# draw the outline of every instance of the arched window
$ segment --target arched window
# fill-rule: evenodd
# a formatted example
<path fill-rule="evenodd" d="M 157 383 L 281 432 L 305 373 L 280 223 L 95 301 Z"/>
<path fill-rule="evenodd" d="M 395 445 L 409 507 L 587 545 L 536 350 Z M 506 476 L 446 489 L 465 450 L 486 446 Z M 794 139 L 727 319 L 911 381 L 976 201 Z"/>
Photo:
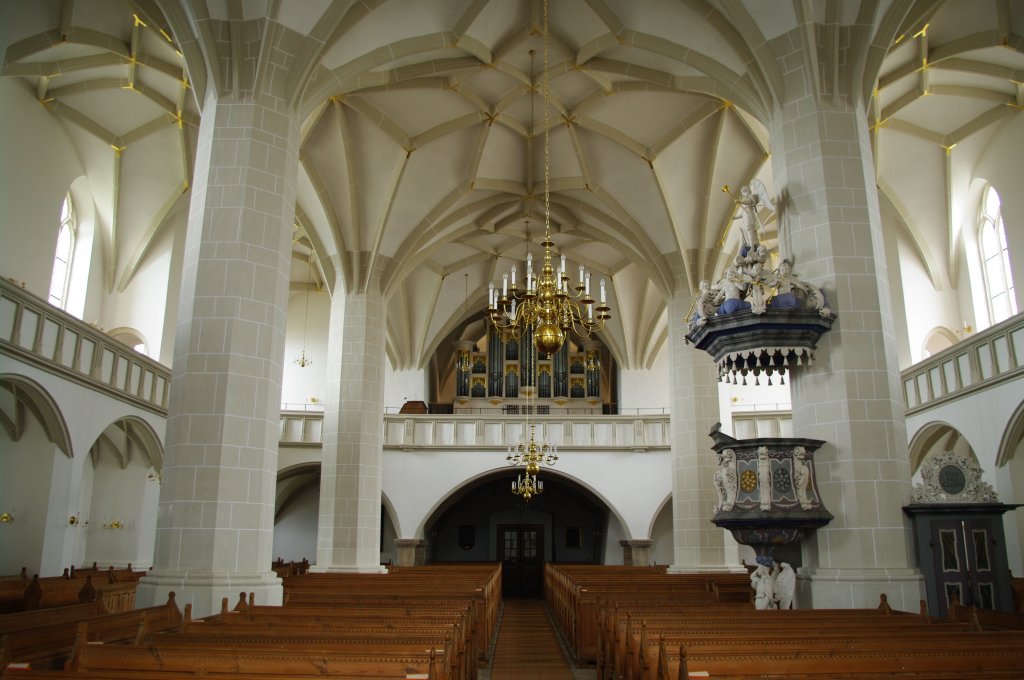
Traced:
<path fill-rule="evenodd" d="M 986 292 L 992 323 L 998 323 L 1017 313 L 1015 293 L 1010 268 L 1006 236 L 1001 213 L 999 195 L 990 185 L 984 192 L 981 210 L 979 238 Z"/>
<path fill-rule="evenodd" d="M 59 232 L 54 256 L 52 276 L 49 293 L 49 302 L 55 306 L 65 310 L 67 303 L 67 299 L 75 241 L 75 217 L 70 194 L 65 197 L 61 210 Z"/>

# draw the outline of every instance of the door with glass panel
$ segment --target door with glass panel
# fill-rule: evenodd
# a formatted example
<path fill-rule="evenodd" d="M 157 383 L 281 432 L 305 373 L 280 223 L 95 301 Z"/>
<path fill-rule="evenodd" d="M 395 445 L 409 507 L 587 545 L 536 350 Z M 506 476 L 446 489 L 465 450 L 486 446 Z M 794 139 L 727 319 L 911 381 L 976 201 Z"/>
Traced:
<path fill-rule="evenodd" d="M 544 532 L 543 525 L 498 525 L 498 534 L 497 559 L 502 563 L 503 597 L 517 597 L 530 598 L 542 596 L 544 555 Z"/>
<path fill-rule="evenodd" d="M 935 521 L 932 525 L 932 544 L 935 556 L 934 564 L 938 583 L 939 616 L 944 616 L 955 595 L 961 604 L 993 609 L 998 605 L 1000 585 L 996 577 L 993 553 L 995 542 L 990 519 L 957 519 Z"/>

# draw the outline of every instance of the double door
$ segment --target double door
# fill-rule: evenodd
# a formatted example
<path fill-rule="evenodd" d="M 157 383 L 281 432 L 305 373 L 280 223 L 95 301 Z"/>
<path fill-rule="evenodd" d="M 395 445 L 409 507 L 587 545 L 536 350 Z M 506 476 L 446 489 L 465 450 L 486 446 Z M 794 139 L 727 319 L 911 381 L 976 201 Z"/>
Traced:
<path fill-rule="evenodd" d="M 527 525 L 498 525 L 497 559 L 502 563 L 503 596 L 514 598 L 540 598 L 543 594 L 544 542 L 544 525 Z"/>
<path fill-rule="evenodd" d="M 938 600 L 937 615 L 944 616 L 955 596 L 961 604 L 990 609 L 997 608 L 1000 584 L 997 579 L 993 552 L 996 542 L 992 534 L 992 519 L 961 518 L 932 521 L 932 543 Z"/>

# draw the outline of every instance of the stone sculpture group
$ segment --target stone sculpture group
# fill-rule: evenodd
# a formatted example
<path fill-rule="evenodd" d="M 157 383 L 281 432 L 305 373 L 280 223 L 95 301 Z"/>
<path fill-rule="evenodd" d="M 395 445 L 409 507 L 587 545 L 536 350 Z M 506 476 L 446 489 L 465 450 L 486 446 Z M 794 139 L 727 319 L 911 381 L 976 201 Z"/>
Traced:
<path fill-rule="evenodd" d="M 739 198 L 734 199 L 740 211 L 733 219 L 740 220 L 739 228 L 742 244 L 732 266 L 728 267 L 723 277 L 713 283 L 707 280 L 700 281 L 700 292 L 689 321 L 691 328 L 703 326 L 710 318 L 745 311 L 759 315 L 770 309 L 816 309 L 823 318 L 831 313 L 824 295 L 820 289 L 802 280 L 792 272 L 792 263 L 784 258 L 775 269 L 771 268 L 768 249 L 760 242 L 758 232 L 761 222 L 758 211 L 763 206 L 774 212 L 774 206 L 764 191 L 752 184 L 742 187 Z"/>
<path fill-rule="evenodd" d="M 755 592 L 754 599 L 756 609 L 788 609 L 792 608 L 795 589 L 795 572 L 787 562 L 774 563 L 774 571 L 766 565 L 761 563 L 751 574 L 751 585 Z"/>

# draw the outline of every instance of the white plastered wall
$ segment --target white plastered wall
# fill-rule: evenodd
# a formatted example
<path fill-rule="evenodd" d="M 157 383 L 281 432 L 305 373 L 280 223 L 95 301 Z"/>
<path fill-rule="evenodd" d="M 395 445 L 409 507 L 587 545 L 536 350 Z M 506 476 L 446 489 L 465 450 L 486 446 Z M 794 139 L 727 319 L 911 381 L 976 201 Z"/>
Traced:
<path fill-rule="evenodd" d="M 628 452 L 622 451 L 606 452 L 576 451 L 562 449 L 555 474 L 580 484 L 592 492 L 608 506 L 616 519 L 623 524 L 626 539 L 645 539 L 664 500 L 671 492 L 671 454 L 667 451 Z M 387 450 L 384 457 L 383 489 L 393 506 L 397 531 L 400 538 L 422 538 L 425 521 L 451 492 L 466 483 L 495 471 L 508 470 L 501 452 L 457 451 L 442 450 L 398 451 Z M 613 541 L 609 533 L 608 546 Z"/>
<path fill-rule="evenodd" d="M 16 375 L 35 383 L 51 397 L 66 426 L 71 444 L 70 459 L 47 442 L 42 449 L 42 466 L 36 468 L 34 457 L 25 455 L 37 441 L 34 437 L 10 445 L 11 452 L 5 454 L 3 472 L 5 490 L 9 479 L 20 486 L 23 475 L 41 477 L 45 486 L 37 487 L 27 482 L 39 494 L 25 498 L 25 518 L 44 516 L 38 549 L 33 542 L 5 544 L 5 565 L 15 563 L 15 573 L 22 567 L 37 563 L 40 576 L 59 575 L 64 568 L 98 561 L 107 564 L 133 563 L 148 566 L 155 535 L 157 488 L 144 478 L 151 470 L 141 466 L 135 471 L 138 493 L 125 492 L 123 477 L 114 485 L 103 482 L 97 487 L 89 449 L 107 426 L 128 416 L 145 421 L 162 444 L 165 420 L 160 416 L 98 393 L 84 386 L 0 355 L 0 374 Z M 116 549 L 108 553 L 95 546 L 89 551 L 89 543 L 93 532 L 102 529 L 103 517 L 92 518 L 93 502 L 104 494 L 102 513 L 129 519 L 136 528 L 133 532 L 118 533 Z M 72 514 L 90 522 L 88 526 L 71 526 L 68 521 Z M 15 460 L 15 476 L 8 476 L 7 460 Z"/>

